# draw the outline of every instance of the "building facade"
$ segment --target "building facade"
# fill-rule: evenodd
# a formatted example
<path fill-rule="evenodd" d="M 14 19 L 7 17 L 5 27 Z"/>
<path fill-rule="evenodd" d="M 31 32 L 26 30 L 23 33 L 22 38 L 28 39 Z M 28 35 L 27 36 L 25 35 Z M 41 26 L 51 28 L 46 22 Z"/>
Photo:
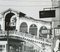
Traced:
<path fill-rule="evenodd" d="M 54 43 L 53 48 L 54 52 L 60 52 L 60 0 L 53 0 L 52 2 L 52 6 L 55 11 L 56 11 L 55 16 L 56 17 L 52 19 L 52 22 L 53 26 L 52 24 L 54 38 L 53 45 Z"/>
<path fill-rule="evenodd" d="M 19 12 L 9 8 L 10 9 L 5 10 L 7 11 L 2 11 L 0 15 L 0 51 L 3 52 L 49 52 L 47 51 L 52 52 L 53 40 L 53 35 L 51 33 L 51 23 L 46 21 L 38 20 L 31 17 L 29 17 L 25 14 L 21 12 Z"/>

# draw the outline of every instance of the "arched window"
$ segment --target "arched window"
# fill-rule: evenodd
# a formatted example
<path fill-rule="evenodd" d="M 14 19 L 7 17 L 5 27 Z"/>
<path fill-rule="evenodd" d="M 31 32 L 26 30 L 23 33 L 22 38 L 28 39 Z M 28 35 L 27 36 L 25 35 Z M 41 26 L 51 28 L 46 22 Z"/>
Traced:
<path fill-rule="evenodd" d="M 29 29 L 29 33 L 33 35 L 37 35 L 37 26 L 34 24 L 32 24 Z"/>
<path fill-rule="evenodd" d="M 20 27 L 20 31 L 26 33 L 27 33 L 27 29 L 28 29 L 27 23 L 23 22 L 24 23 L 21 23 Z"/>
<path fill-rule="evenodd" d="M 42 26 L 39 31 L 39 36 L 42 37 L 47 38 L 47 35 L 45 31 L 42 30 L 47 30 L 47 27 L 46 26 Z"/>

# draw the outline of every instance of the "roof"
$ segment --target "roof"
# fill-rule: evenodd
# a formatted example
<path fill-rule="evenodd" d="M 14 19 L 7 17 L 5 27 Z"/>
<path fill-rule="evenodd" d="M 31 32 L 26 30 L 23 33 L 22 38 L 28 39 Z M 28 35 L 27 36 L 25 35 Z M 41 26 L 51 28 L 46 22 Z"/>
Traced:
<path fill-rule="evenodd" d="M 9 12 L 13 11 L 17 13 L 17 14 L 22 13 L 23 13 L 24 16 L 23 17 L 31 20 L 43 22 L 48 23 L 52 22 L 51 21 L 47 21 L 36 19 L 35 19 L 32 17 L 31 17 L 26 16 L 26 14 L 22 12 L 17 11 L 13 9 L 10 8 L 1 13 L 4 15 L 6 12 L 11 11 Z M 21 17 L 20 16 L 20 18 L 21 18 Z"/>
<path fill-rule="evenodd" d="M 22 18 L 25 18 L 36 21 L 48 23 L 51 23 L 51 21 L 47 21 L 36 19 L 35 19 L 32 17 L 31 17 L 26 16 Z"/>

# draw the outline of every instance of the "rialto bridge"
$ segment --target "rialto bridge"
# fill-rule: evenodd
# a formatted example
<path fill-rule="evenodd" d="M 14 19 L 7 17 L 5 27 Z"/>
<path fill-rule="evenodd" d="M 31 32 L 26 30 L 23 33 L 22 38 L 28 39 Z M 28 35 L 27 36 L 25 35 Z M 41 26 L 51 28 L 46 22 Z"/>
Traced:
<path fill-rule="evenodd" d="M 21 12 L 16 11 L 12 9 L 9 9 L 0 13 L 0 51 L 3 52 L 49 52 L 47 51 L 52 52 L 53 39 L 53 35 L 51 33 L 51 23 L 49 22 L 36 19 L 35 19 L 31 17 L 29 17 L 25 14 Z M 48 34 L 47 31 L 41 31 L 43 30 L 48 30 Z"/>

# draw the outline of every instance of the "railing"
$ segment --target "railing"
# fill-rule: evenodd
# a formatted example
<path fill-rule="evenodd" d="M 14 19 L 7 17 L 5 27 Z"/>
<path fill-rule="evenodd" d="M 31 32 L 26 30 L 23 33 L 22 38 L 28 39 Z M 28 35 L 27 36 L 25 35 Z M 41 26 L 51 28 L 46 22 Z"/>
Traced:
<path fill-rule="evenodd" d="M 27 39 L 33 40 L 42 41 L 49 43 L 52 43 L 52 40 L 50 39 L 43 38 L 39 38 L 36 36 L 32 35 L 28 33 L 19 32 L 15 31 L 11 31 L 10 30 L 9 35 L 13 36 L 12 35 L 20 37 Z"/>
<path fill-rule="evenodd" d="M 3 36 L 7 35 L 7 31 L 0 31 L 0 36 Z"/>
<path fill-rule="evenodd" d="M 20 37 L 27 39 L 34 40 L 35 41 L 39 41 L 37 42 L 42 41 L 48 43 L 52 43 L 52 40 L 51 40 L 44 38 L 39 38 L 36 36 L 32 35 L 28 33 L 26 33 L 15 31 L 9 31 L 9 36 L 13 36 Z M 0 31 L 0 36 L 5 36 L 6 35 L 7 37 L 7 31 Z"/>

